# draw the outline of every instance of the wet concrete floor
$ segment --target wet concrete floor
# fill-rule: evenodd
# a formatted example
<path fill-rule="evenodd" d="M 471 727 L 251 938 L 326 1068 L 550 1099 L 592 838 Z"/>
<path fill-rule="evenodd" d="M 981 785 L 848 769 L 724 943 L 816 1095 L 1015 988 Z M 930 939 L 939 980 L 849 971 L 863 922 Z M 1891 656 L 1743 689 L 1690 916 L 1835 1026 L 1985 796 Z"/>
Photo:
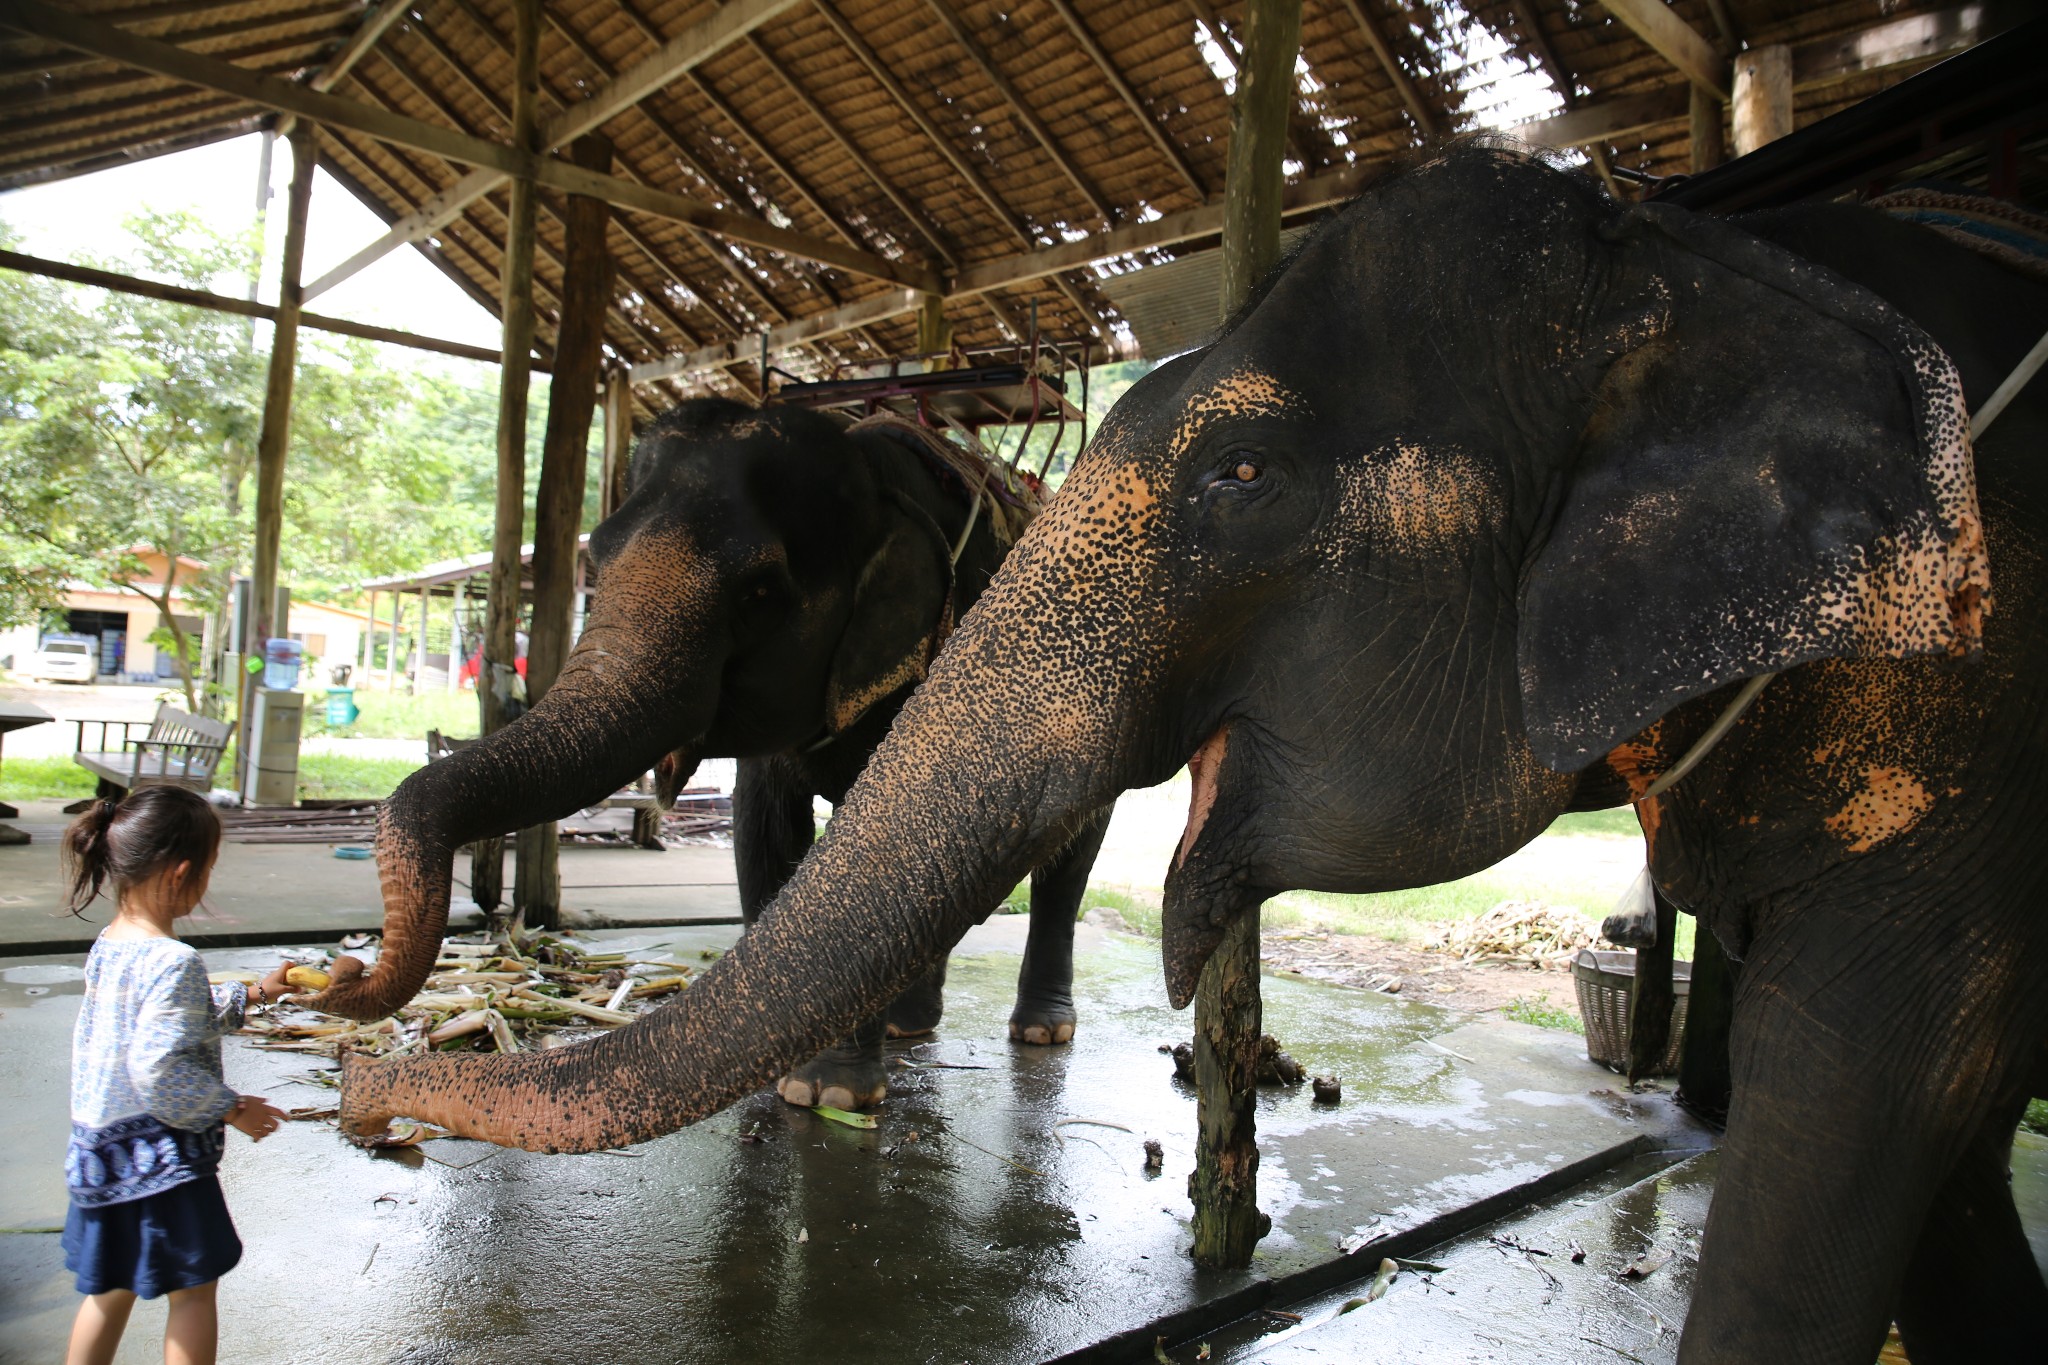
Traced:
<path fill-rule="evenodd" d="M 1262 1306 L 1313 1294 L 1648 1153 L 1695 1151 L 1705 1140 L 1658 1096 L 1630 1096 L 1584 1058 L 1577 1036 L 1504 1023 L 1464 1026 L 1430 1006 L 1283 978 L 1266 979 L 1267 1024 L 1311 1070 L 1344 1075 L 1345 1103 L 1318 1110 L 1304 1087 L 1261 1094 L 1261 1202 L 1275 1222 L 1249 1272 L 1201 1273 L 1186 1258 L 1195 1103 L 1156 1046 L 1186 1036 L 1189 1019 L 1166 1008 L 1155 945 L 1082 929 L 1077 990 L 1083 1024 L 1073 1047 L 1029 1050 L 1002 1040 L 1025 928 L 1023 917 L 998 917 L 961 944 L 939 1039 L 896 1051 L 900 1069 L 877 1131 L 851 1131 L 762 1094 L 696 1128 L 621 1153 L 549 1158 L 452 1140 L 393 1157 L 355 1151 L 324 1125 L 301 1123 L 257 1147 L 232 1134 L 222 1178 L 248 1253 L 222 1287 L 223 1359 L 337 1362 L 678 1361 L 1042 1361 L 1097 1347 L 1110 1357 L 1149 1358 L 1153 1333 L 1190 1340 Z M 68 1044 L 78 988 L 72 958 L 0 962 L 0 1222 L 0 1362 L 53 1359 L 75 1303 L 58 1246 Z M 296 1080 L 325 1062 L 229 1044 L 229 1081 L 290 1106 L 326 1103 L 332 1092 Z M 731 941 L 729 928 L 601 936 L 691 952 Z M 122 1361 L 151 1360 L 161 1306 L 143 1306 Z M 275 961 L 260 949 L 209 952 L 215 969 Z M 1140 1145 L 1149 1136 L 1165 1144 L 1166 1171 L 1147 1178 Z"/>

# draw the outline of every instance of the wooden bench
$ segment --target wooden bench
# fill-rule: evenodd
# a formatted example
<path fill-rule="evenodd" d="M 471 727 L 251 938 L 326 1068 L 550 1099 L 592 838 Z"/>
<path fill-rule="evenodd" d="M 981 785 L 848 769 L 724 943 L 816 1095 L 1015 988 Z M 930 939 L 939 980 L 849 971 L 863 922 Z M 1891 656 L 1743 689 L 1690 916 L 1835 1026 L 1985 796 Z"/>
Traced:
<path fill-rule="evenodd" d="M 142 738 L 132 737 L 142 722 L 89 720 L 75 720 L 77 740 L 73 761 L 98 777 L 98 796 L 115 800 L 125 791 L 149 785 L 177 785 L 201 792 L 211 790 L 218 765 L 235 729 L 235 724 L 196 716 L 162 703 Z M 95 744 L 87 746 L 86 729 L 95 728 Z"/>

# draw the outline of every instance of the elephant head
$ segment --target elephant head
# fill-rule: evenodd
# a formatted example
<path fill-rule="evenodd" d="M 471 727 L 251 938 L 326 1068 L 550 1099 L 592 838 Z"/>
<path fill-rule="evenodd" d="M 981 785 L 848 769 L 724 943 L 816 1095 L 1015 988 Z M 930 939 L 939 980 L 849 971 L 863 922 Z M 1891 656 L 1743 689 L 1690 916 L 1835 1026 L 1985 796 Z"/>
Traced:
<path fill-rule="evenodd" d="M 1536 834 L 1573 801 L 1578 771 L 1610 757 L 1670 709 L 1746 677 L 1820 658 L 1972 652 L 1989 591 L 1958 386 L 1942 352 L 1875 297 L 1726 226 L 1671 209 L 1618 207 L 1589 182 L 1515 153 L 1467 145 L 1384 181 L 1318 232 L 1206 349 L 1160 367 L 1130 392 L 959 629 L 805 864 L 745 941 L 678 1001 L 590 1045 L 529 1057 L 427 1058 L 353 1069 L 343 1117 L 358 1128 L 402 1112 L 521 1146 L 576 1147 L 650 1136 L 711 1113 L 846 1029 L 939 956 L 1087 811 L 1190 766 L 1193 806 L 1167 881 L 1164 957 L 1170 999 L 1182 1006 L 1225 925 L 1283 888 L 1371 891 L 1427 884 L 1481 869 Z"/>
<path fill-rule="evenodd" d="M 561 818 L 604 799 L 652 767 L 665 805 L 706 755 L 750 757 L 837 734 L 855 723 L 877 701 L 921 677 L 954 594 L 949 542 L 934 517 L 958 518 L 958 510 L 919 501 L 933 481 L 913 475 L 916 456 L 893 440 L 849 434 L 826 418 L 794 408 L 762 411 L 724 400 L 697 400 L 663 415 L 635 447 L 628 500 L 589 539 L 596 580 L 586 625 L 559 678 L 528 713 L 483 741 L 412 775 L 384 805 L 379 818 L 378 855 L 385 905 L 384 951 L 367 976 L 348 958 L 318 1007 L 363 1019 L 381 1018 L 413 996 L 430 971 L 446 923 L 453 851 L 474 839 Z"/>

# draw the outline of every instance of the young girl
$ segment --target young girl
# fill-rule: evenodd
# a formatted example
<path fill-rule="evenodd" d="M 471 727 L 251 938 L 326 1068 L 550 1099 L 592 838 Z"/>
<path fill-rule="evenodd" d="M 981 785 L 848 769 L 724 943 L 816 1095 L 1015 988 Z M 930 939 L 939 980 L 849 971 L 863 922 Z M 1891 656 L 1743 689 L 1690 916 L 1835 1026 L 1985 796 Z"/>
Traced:
<path fill-rule="evenodd" d="M 240 1258 L 241 1248 L 215 1174 L 224 1146 L 224 1122 L 259 1141 L 288 1116 L 258 1096 L 238 1095 L 224 1084 L 219 1038 L 241 1026 L 246 1004 L 274 1001 L 287 991 L 283 965 L 255 986 L 210 986 L 199 953 L 172 936 L 173 925 L 204 897 L 221 838 L 219 818 L 202 796 L 180 788 L 156 785 L 136 790 L 119 802 L 98 801 L 66 830 L 62 848 L 73 914 L 80 913 L 111 882 L 118 909 L 86 959 L 86 993 L 74 1036 L 71 1102 L 73 1124 L 66 1165 L 71 1202 L 63 1238 L 67 1264 L 84 1295 L 70 1339 L 66 1365 L 104 1365 L 112 1360 L 135 1298 L 171 1297 L 164 1352 L 169 1365 L 212 1365 L 217 1343 L 215 1284 Z"/>

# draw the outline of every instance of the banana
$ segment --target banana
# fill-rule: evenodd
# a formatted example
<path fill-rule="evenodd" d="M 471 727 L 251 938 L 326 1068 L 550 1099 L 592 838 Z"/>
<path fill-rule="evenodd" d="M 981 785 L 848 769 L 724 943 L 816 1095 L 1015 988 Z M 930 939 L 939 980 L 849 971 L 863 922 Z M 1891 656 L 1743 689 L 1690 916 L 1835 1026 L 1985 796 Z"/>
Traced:
<path fill-rule="evenodd" d="M 328 973 L 314 968 L 295 964 L 286 970 L 285 979 L 289 985 L 310 990 L 324 990 L 330 985 L 331 979 Z"/>

